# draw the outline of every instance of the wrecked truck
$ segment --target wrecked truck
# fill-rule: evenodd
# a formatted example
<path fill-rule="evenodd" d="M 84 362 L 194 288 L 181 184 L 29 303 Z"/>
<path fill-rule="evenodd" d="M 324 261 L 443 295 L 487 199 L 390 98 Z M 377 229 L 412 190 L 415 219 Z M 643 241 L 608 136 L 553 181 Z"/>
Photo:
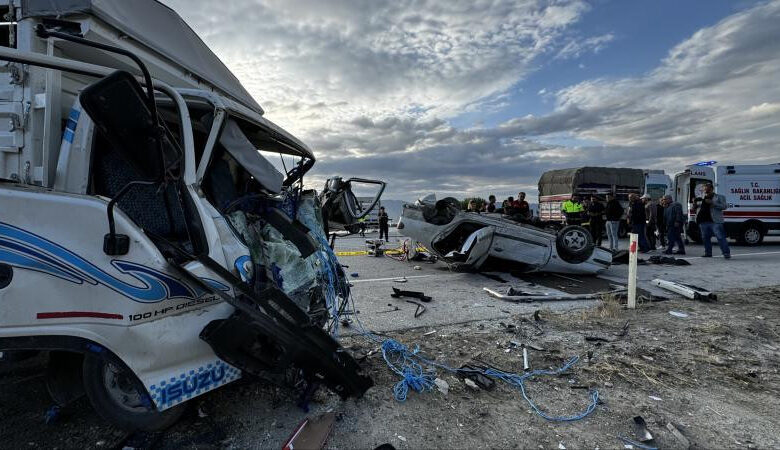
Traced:
<path fill-rule="evenodd" d="M 432 194 L 417 201 L 413 204 L 405 204 L 397 228 L 401 234 L 417 241 L 456 270 L 470 271 L 489 270 L 531 272 L 541 271 L 572 274 L 596 274 L 608 268 L 612 261 L 612 253 L 595 245 L 590 234 L 584 227 L 571 225 L 555 231 L 517 222 L 499 214 L 486 214 L 462 211 L 457 200 L 450 197 L 439 200 Z"/>
<path fill-rule="evenodd" d="M 182 413 L 185 402 L 248 374 L 305 387 L 306 393 L 323 384 L 343 397 L 362 395 L 373 382 L 331 335 L 350 292 L 342 269 L 327 243 L 326 223 L 353 224 L 364 211 L 355 209 L 350 180 L 333 179 L 320 194 L 304 188 L 303 177 L 316 161 L 309 147 L 265 118 L 261 107 L 176 13 L 156 1 L 31 1 L 5 3 L 6 13 L 17 21 L 6 30 L 0 53 L 0 107 L 7 123 L 0 131 L 0 347 L 3 357 L 45 353 L 48 357 L 47 387 L 55 402 L 64 405 L 86 394 L 97 413 L 124 430 L 156 430 L 171 425 Z M 289 162 L 281 170 L 267 155 Z"/>

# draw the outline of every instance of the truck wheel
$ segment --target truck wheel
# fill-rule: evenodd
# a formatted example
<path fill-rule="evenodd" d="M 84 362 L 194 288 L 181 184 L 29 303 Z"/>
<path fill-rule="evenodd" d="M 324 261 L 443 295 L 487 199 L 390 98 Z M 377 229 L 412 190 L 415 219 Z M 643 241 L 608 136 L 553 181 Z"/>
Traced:
<path fill-rule="evenodd" d="M 559 256 L 565 261 L 574 264 L 580 263 L 586 261 L 593 253 L 595 246 L 591 235 L 588 230 L 580 226 L 574 225 L 570 225 L 563 228 L 558 234 L 556 238 L 556 246 Z"/>
<path fill-rule="evenodd" d="M 764 235 L 762 227 L 758 223 L 750 222 L 745 224 L 742 228 L 738 238 L 739 241 L 749 246 L 753 246 L 758 245 L 763 241 Z"/>
<path fill-rule="evenodd" d="M 138 387 L 142 384 L 134 375 L 126 369 L 95 355 L 89 354 L 84 356 L 83 373 L 84 389 L 93 407 L 99 415 L 116 426 L 127 431 L 155 431 L 164 429 L 175 423 L 181 416 L 185 409 L 185 405 L 181 404 L 161 412 L 156 409 L 145 391 Z"/>

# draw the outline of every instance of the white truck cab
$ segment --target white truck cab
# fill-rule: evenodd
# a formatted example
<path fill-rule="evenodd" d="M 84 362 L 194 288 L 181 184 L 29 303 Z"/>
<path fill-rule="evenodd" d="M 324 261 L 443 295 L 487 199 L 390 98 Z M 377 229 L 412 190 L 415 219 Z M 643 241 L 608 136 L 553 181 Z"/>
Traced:
<path fill-rule="evenodd" d="M 649 195 L 653 200 L 657 200 L 666 195 L 671 195 L 672 189 L 672 178 L 661 169 L 646 169 L 643 170 L 645 178 L 644 189 L 643 194 Z"/>
<path fill-rule="evenodd" d="M 720 165 L 713 161 L 708 161 L 687 166 L 683 171 L 675 175 L 674 186 L 674 199 L 681 203 L 687 216 L 688 225 L 686 231 L 687 237 L 698 242 L 700 238 L 698 227 L 695 222 L 694 204 L 696 199 L 702 197 L 703 186 L 708 183 L 712 183 L 716 193 L 726 196 L 728 209 L 724 211 L 725 228 L 728 236 L 748 245 L 759 245 L 765 236 L 780 229 L 780 164 L 756 165 Z"/>
<path fill-rule="evenodd" d="M 310 386 L 324 384 L 344 397 L 360 395 L 373 384 L 332 336 L 350 288 L 327 239 L 328 222 L 349 225 L 370 211 L 356 210 L 350 182 L 367 182 L 382 185 L 373 203 L 377 204 L 384 185 L 374 180 L 331 180 L 322 195 L 303 188 L 303 177 L 316 161 L 309 147 L 262 116 L 264 112 L 237 80 L 174 11 L 155 1 L 24 1 L 0 1 L 0 10 L 10 19 L 0 44 L 0 115 L 0 207 L 0 353 L 47 352 L 53 367 L 46 382 L 56 402 L 67 403 L 85 393 L 102 416 L 125 429 L 161 429 L 179 418 L 182 403 L 249 373 L 277 380 L 294 379 Z M 287 158 L 282 169 L 263 155 Z"/>

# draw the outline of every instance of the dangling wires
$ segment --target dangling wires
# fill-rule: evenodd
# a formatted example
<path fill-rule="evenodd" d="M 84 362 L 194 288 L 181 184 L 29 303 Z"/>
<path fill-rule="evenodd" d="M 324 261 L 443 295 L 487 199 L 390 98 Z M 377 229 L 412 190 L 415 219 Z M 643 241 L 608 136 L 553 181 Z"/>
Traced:
<path fill-rule="evenodd" d="M 477 373 L 493 378 L 501 380 L 519 389 L 524 397 L 535 413 L 546 420 L 563 422 L 583 419 L 594 411 L 599 401 L 598 391 L 594 390 L 589 393 L 590 403 L 582 413 L 566 416 L 552 416 L 541 410 L 529 396 L 525 387 L 525 382 L 535 377 L 542 376 L 556 376 L 565 372 L 578 362 L 579 357 L 575 356 L 557 370 L 537 370 L 520 375 L 489 368 L 484 370 L 466 369 L 457 369 L 426 359 L 419 354 L 419 347 L 410 350 L 402 344 L 392 339 L 387 339 L 382 342 L 381 347 L 383 358 L 391 369 L 403 378 L 393 388 L 395 399 L 401 402 L 406 400 L 409 389 L 419 392 L 432 391 L 435 385 L 436 374 L 431 370 L 424 370 L 423 365 L 431 367 L 437 367 L 452 373 L 465 375 Z"/>

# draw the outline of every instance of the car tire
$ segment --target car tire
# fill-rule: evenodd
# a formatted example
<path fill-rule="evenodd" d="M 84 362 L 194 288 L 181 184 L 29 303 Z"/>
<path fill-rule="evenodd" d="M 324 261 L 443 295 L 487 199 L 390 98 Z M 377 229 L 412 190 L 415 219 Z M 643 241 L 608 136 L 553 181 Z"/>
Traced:
<path fill-rule="evenodd" d="M 764 236 L 763 229 L 759 223 L 753 222 L 749 222 L 744 224 L 741 229 L 737 239 L 739 242 L 749 246 L 755 246 L 761 244 L 763 240 Z"/>
<path fill-rule="evenodd" d="M 591 235 L 588 230 L 583 227 L 575 225 L 569 225 L 559 231 L 556 238 L 556 246 L 558 254 L 564 261 L 574 264 L 577 264 L 585 261 L 592 256 L 595 246 Z"/>
<path fill-rule="evenodd" d="M 141 383 L 126 367 L 108 361 L 104 358 L 91 354 L 85 354 L 83 368 L 83 380 L 85 392 L 96 412 L 107 421 L 126 431 L 159 431 L 169 427 L 179 420 L 185 410 L 186 405 L 180 404 L 164 411 L 158 411 L 145 391 L 140 389 Z"/>

